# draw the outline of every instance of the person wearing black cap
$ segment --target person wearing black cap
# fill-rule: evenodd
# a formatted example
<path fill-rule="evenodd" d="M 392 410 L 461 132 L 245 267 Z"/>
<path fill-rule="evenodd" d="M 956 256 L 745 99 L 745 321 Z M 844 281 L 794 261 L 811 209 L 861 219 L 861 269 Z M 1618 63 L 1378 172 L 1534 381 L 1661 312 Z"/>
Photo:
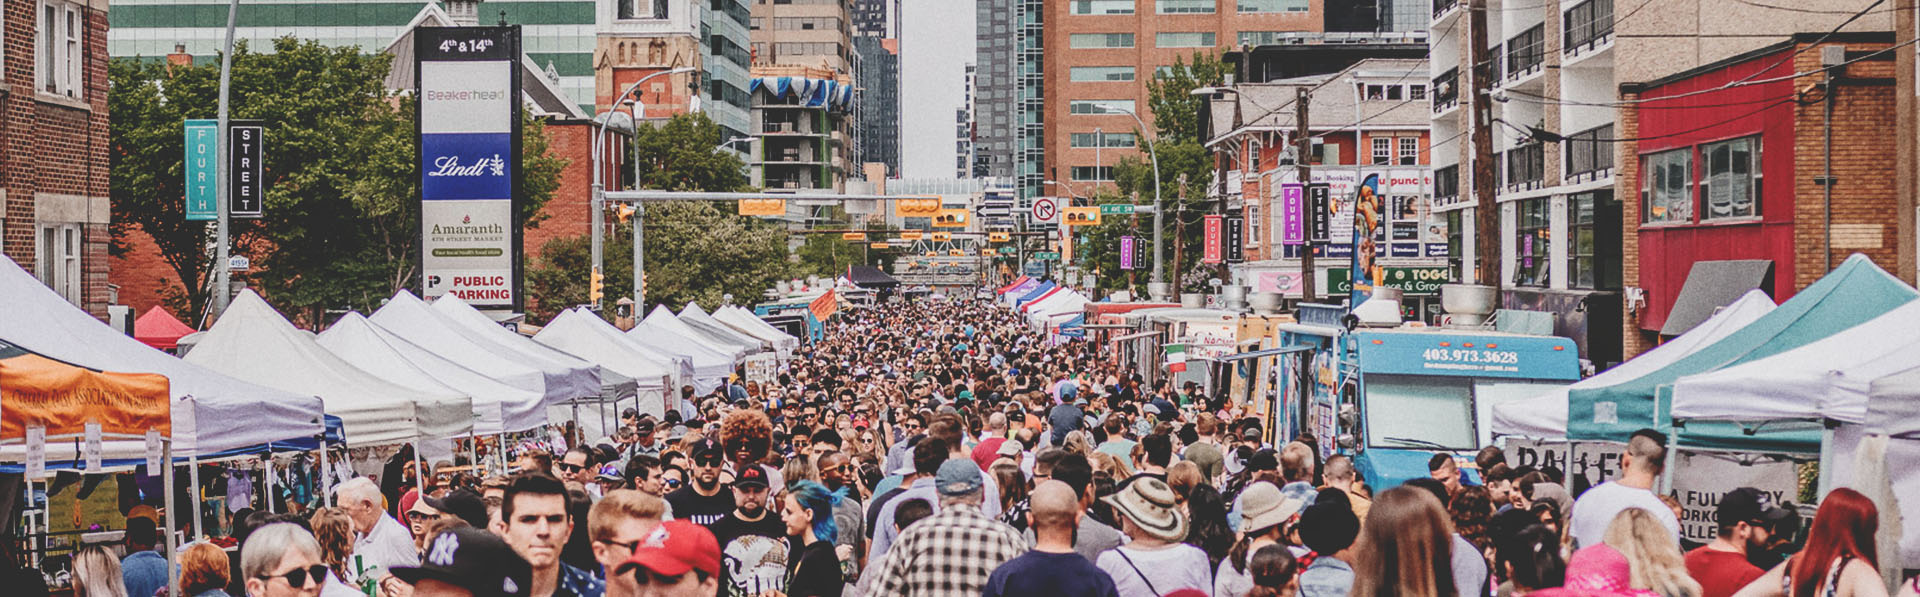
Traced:
<path fill-rule="evenodd" d="M 1326 499 L 1306 508 L 1302 513 L 1296 527 L 1302 543 L 1318 555 L 1299 576 L 1301 597 L 1346 597 L 1354 579 L 1352 547 L 1362 524 L 1349 505 L 1333 499 Z"/>
<path fill-rule="evenodd" d="M 718 479 L 725 461 L 724 450 L 718 442 L 712 439 L 704 439 L 692 447 L 690 456 L 693 464 L 691 482 L 666 496 L 670 511 L 678 518 L 684 518 L 702 526 L 711 525 L 735 509 L 734 493 Z"/>
<path fill-rule="evenodd" d="M 475 528 L 486 528 L 489 524 L 490 518 L 485 501 L 480 495 L 469 489 L 461 488 L 450 491 L 443 497 L 437 498 L 429 496 L 422 499 L 427 505 L 444 514 L 454 515 Z"/>
<path fill-rule="evenodd" d="M 656 425 L 652 417 L 648 416 L 638 419 L 634 426 L 635 440 L 628 449 L 626 457 L 630 458 L 635 455 L 646 455 L 658 457 L 662 451 L 662 447 L 656 439 Z"/>
<path fill-rule="evenodd" d="M 741 469 L 731 485 L 736 508 L 709 526 L 721 548 L 724 561 L 736 563 L 739 571 L 754 571 L 752 575 L 734 576 L 735 567 L 730 565 L 723 569 L 720 586 L 727 595 L 755 595 L 775 586 L 765 586 L 758 571 L 765 567 L 774 566 L 784 571 L 787 552 L 786 528 L 779 514 L 766 507 L 770 493 L 766 472 L 757 465 Z"/>
<path fill-rule="evenodd" d="M 529 595 L 532 586 L 530 565 L 499 537 L 476 528 L 460 527 L 441 532 L 429 542 L 426 556 L 418 567 L 394 567 L 390 573 L 413 587 L 413 597 L 524 597 Z"/>
<path fill-rule="evenodd" d="M 1689 575 L 1701 583 L 1701 597 L 1728 597 L 1763 575 L 1765 571 L 1749 562 L 1747 554 L 1763 549 L 1770 540 L 1770 530 L 1776 521 L 1793 514 L 1773 504 L 1770 496 L 1755 488 L 1741 487 L 1724 494 L 1717 506 L 1717 537 L 1710 543 L 1685 554 L 1685 562 Z"/>

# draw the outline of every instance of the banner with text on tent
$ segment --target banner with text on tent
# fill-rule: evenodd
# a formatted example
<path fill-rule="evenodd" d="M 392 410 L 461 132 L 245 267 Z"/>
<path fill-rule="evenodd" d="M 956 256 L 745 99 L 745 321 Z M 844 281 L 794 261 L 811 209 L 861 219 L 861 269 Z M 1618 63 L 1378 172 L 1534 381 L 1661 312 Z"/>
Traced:
<path fill-rule="evenodd" d="M 157 374 L 103 373 L 46 358 L 0 341 L 0 439 L 24 439 L 28 427 L 44 427 L 48 437 L 75 436 L 83 434 L 87 423 L 98 423 L 102 433 L 139 436 L 156 429 L 164 436 L 171 436 L 169 379 Z"/>

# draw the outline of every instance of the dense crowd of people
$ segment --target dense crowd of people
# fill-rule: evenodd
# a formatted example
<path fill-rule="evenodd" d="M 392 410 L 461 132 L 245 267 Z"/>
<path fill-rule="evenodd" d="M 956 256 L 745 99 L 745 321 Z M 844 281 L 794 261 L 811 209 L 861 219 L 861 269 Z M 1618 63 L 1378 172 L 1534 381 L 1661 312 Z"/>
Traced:
<path fill-rule="evenodd" d="M 1478 453 L 1469 476 L 1451 455 L 1435 455 L 1428 476 L 1393 487 L 1367 487 L 1347 454 L 1322 455 L 1310 437 L 1272 446 L 1273 434 L 1243 406 L 1188 385 L 1148 382 L 1086 341 L 1055 342 L 988 301 L 898 302 L 840 313 L 822 341 L 802 347 L 771 383 L 735 380 L 703 396 L 686 387 L 662 419 L 628 412 L 607 438 L 564 437 L 565 451 L 526 450 L 513 475 L 385 489 L 365 477 L 334 487 L 335 505 L 304 515 L 253 513 L 240 521 L 238 558 L 202 542 L 184 549 L 180 569 L 185 594 L 204 597 L 681 596 L 763 597 L 928 596 L 1498 597 L 1540 595 L 1863 597 L 1884 594 L 1874 502 L 1847 488 L 1828 494 L 1803 534 L 1791 506 L 1746 487 L 1718 499 L 1718 538 L 1683 552 L 1677 507 L 1652 490 L 1666 463 L 1666 439 L 1652 430 L 1636 433 L 1619 456 L 1623 475 L 1572 496 L 1562 470 L 1510 466 L 1498 448 Z M 90 547 L 75 557 L 77 596 L 149 597 L 167 583 L 152 520 L 128 524 L 126 560 Z"/>

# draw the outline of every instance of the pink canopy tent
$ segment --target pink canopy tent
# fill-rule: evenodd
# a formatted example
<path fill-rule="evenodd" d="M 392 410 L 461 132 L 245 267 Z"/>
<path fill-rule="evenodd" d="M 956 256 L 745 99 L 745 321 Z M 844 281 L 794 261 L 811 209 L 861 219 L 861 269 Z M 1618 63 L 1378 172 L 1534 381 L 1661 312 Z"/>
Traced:
<path fill-rule="evenodd" d="M 154 306 L 135 321 L 135 339 L 156 349 L 165 350 L 175 349 L 180 338 L 197 331 L 183 323 L 159 306 Z"/>

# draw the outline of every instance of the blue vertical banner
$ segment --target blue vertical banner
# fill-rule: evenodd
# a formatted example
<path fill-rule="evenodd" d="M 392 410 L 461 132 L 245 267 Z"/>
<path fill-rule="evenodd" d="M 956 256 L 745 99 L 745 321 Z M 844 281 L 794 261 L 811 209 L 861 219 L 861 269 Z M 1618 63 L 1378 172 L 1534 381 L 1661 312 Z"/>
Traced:
<path fill-rule="evenodd" d="M 1385 206 L 1380 191 L 1380 179 L 1378 174 L 1369 174 L 1356 188 L 1353 223 L 1353 250 L 1351 260 L 1351 290 L 1349 308 L 1356 306 L 1369 297 L 1375 283 L 1380 280 L 1379 252 L 1376 238 L 1385 218 Z"/>
<path fill-rule="evenodd" d="M 415 72 L 419 87 L 418 117 L 422 239 L 422 295 L 429 299 L 451 294 L 481 309 L 523 309 L 522 259 L 520 125 L 520 29 L 516 27 L 422 27 L 414 30 Z"/>
<path fill-rule="evenodd" d="M 189 221 L 214 221 L 218 218 L 216 175 L 217 171 L 218 121 L 210 119 L 191 119 L 184 122 L 184 178 L 185 219 Z"/>

